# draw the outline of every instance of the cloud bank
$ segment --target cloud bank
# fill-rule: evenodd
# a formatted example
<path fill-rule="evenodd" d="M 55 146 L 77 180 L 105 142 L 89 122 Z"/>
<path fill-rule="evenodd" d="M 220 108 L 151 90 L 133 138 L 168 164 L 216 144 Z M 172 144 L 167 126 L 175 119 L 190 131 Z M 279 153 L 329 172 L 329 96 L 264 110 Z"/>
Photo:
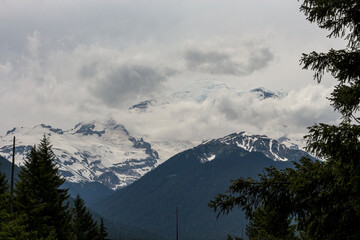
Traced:
<path fill-rule="evenodd" d="M 241 1 L 201 0 L 195 1 L 164 0 L 108 1 L 90 0 L 58 1 L 29 0 L 23 2 L 2 0 L 0 10 L 0 83 L 1 134 L 15 126 L 32 126 L 43 122 L 65 129 L 70 128 L 77 122 L 112 117 L 128 126 L 135 133 L 160 138 L 189 139 L 203 139 L 222 136 L 235 131 L 245 130 L 276 135 L 287 134 L 295 136 L 303 136 L 307 126 L 319 121 L 336 121 L 325 98 L 332 87 L 308 86 L 312 74 L 301 71 L 298 63 L 301 53 L 321 47 L 326 49 L 330 46 L 336 48 L 336 44 L 325 42 L 324 34 L 308 24 L 298 9 L 298 2 L 277 0 Z M 245 90 L 262 86 L 275 90 L 283 88 L 290 91 L 287 97 L 275 100 L 258 101 L 249 95 L 237 96 L 225 91 L 214 94 L 212 98 L 197 97 L 198 101 L 177 101 L 156 107 L 145 113 L 129 112 L 128 107 L 147 99 L 160 99 L 169 94 L 181 91 L 185 84 L 198 82 L 205 79 L 217 80 Z"/>
<path fill-rule="evenodd" d="M 198 102 L 188 98 L 181 101 L 170 102 L 167 104 L 150 107 L 146 112 L 141 112 L 133 111 L 126 115 L 126 121 L 128 125 L 134 132 L 146 134 L 150 137 L 157 139 L 194 140 L 199 141 L 212 138 L 220 137 L 234 132 L 247 131 L 256 134 L 264 134 L 274 138 L 279 138 L 285 136 L 303 145 L 302 140 L 307 131 L 307 127 L 319 122 L 336 123 L 339 115 L 335 115 L 326 98 L 331 93 L 331 88 L 326 88 L 320 85 L 309 85 L 299 91 L 291 91 L 286 96 L 279 98 L 271 98 L 261 99 L 256 96 L 256 93 L 246 92 L 240 93 L 232 89 L 225 91 L 219 91 L 212 95 L 203 102 Z"/>
<path fill-rule="evenodd" d="M 245 130 L 258 134 L 266 134 L 273 137 L 285 136 L 299 140 L 306 132 L 306 128 L 316 122 L 335 122 L 338 116 L 334 114 L 326 99 L 333 88 L 320 85 L 309 85 L 295 91 L 290 91 L 286 97 L 261 100 L 251 93 L 241 94 L 225 84 L 222 91 L 212 93 L 211 97 L 206 98 L 200 93 L 201 85 L 195 84 L 188 89 L 172 88 L 167 85 L 173 81 L 180 81 L 181 77 L 198 72 L 205 72 L 220 78 L 224 75 L 251 75 L 266 68 L 274 60 L 274 55 L 268 47 L 242 47 L 221 52 L 208 50 L 204 47 L 191 45 L 191 50 L 185 43 L 178 58 L 170 60 L 173 55 L 152 50 L 145 46 L 138 45 L 144 52 L 153 53 L 144 55 L 130 49 L 126 50 L 95 45 L 78 45 L 76 49 L 69 51 L 62 50 L 46 51 L 41 48 L 42 39 L 39 31 L 28 36 L 28 50 L 17 62 L 7 61 L 0 65 L 0 75 L 3 81 L 0 90 L 0 100 L 2 109 L 7 113 L 1 120 L 9 126 L 3 132 L 17 125 L 25 117 L 31 119 L 26 126 L 42 123 L 52 124 L 57 127 L 70 128 L 77 122 L 111 117 L 124 124 L 136 135 L 157 139 L 194 140 L 199 141 Z M 127 110 L 130 106 L 146 99 L 167 99 L 168 104 L 151 107 L 149 111 L 141 113 Z M 192 100 L 179 98 L 175 101 L 170 97 L 173 92 L 192 96 Z M 217 86 L 214 81 L 208 80 L 210 86 Z M 154 63 L 153 56 L 162 60 Z M 192 83 L 201 81 L 195 78 Z"/>

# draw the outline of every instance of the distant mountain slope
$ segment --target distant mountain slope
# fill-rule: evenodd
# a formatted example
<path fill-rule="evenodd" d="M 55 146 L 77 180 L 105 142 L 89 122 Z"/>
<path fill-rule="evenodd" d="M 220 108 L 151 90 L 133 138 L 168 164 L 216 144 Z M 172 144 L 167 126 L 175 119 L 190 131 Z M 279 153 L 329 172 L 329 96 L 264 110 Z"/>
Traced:
<path fill-rule="evenodd" d="M 243 215 L 236 209 L 227 216 L 221 216 L 218 220 L 211 209 L 207 207 L 208 202 L 218 194 L 224 192 L 230 184 L 230 180 L 241 177 L 256 177 L 264 168 L 273 165 L 279 168 L 292 167 L 291 161 L 295 161 L 308 154 L 300 150 L 290 149 L 274 140 L 261 136 L 254 136 L 250 137 L 242 133 L 230 135 L 220 139 L 208 141 L 194 148 L 183 152 L 176 155 L 126 188 L 118 190 L 114 195 L 93 207 L 101 214 L 114 221 L 145 229 L 161 234 L 168 239 L 174 239 L 175 233 L 175 210 L 178 206 L 179 213 L 180 239 L 226 239 L 227 234 L 241 235 L 246 222 Z M 272 159 L 286 159 L 289 161 L 276 161 Z M 248 147 L 252 152 L 243 149 Z"/>
<path fill-rule="evenodd" d="M 15 163 L 19 167 L 24 161 L 28 152 L 34 145 L 39 143 L 44 134 L 50 138 L 59 168 L 59 173 L 66 178 L 65 188 L 69 188 L 69 192 L 74 197 L 79 193 L 88 205 L 113 193 L 113 190 L 123 187 L 133 182 L 175 154 L 194 145 L 189 142 L 160 140 L 155 142 L 156 148 L 160 150 L 161 157 L 151 144 L 140 137 L 133 137 L 122 124 L 117 124 L 114 120 L 102 121 L 93 121 L 86 123 L 79 123 L 73 129 L 65 130 L 42 124 L 30 128 L 24 127 L 17 127 L 7 131 L 5 136 L 0 137 L 0 156 L 4 156 L 2 169 L 10 175 L 11 167 L 13 137 L 16 136 L 16 150 Z"/>
<path fill-rule="evenodd" d="M 10 184 L 11 175 L 12 167 L 12 163 L 8 161 L 8 160 L 1 156 L 0 157 L 0 172 L 5 173 L 6 176 L 9 183 Z M 14 171 L 15 178 L 17 176 L 20 170 L 21 169 L 17 166 L 15 166 Z"/>

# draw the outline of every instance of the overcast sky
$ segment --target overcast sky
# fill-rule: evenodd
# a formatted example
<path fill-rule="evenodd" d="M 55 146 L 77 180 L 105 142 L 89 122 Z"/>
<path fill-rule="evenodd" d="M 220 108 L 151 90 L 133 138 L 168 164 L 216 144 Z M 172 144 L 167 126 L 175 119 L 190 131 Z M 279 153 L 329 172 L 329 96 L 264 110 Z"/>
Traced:
<path fill-rule="evenodd" d="M 80 121 L 90 121 L 96 119 L 113 118 L 127 127 L 135 134 L 158 138 L 176 138 L 184 140 L 194 139 L 198 140 L 222 136 L 232 132 L 247 130 L 276 137 L 284 135 L 296 138 L 306 133 L 306 127 L 316 122 L 334 122 L 337 118 L 326 99 L 334 82 L 328 75 L 320 85 L 312 80 L 312 71 L 300 70 L 299 61 L 302 52 L 326 51 L 330 48 L 341 48 L 346 44 L 341 41 L 326 38 L 327 32 L 308 22 L 299 10 L 300 3 L 295 0 L 146 0 L 55 0 L 51 1 L 39 0 L 16 1 L 12 0 L 0 0 L 0 135 L 4 135 L 6 131 L 16 126 L 33 126 L 44 122 L 67 130 Z M 217 98 L 217 104 L 182 102 L 158 108 L 142 114 L 128 112 L 128 107 L 146 99 L 158 99 L 169 93 L 180 91 L 185 87 L 205 80 L 224 83 L 233 88 L 245 91 L 258 87 L 289 92 L 288 96 L 280 100 L 259 101 L 246 98 L 234 98 L 222 93 Z"/>

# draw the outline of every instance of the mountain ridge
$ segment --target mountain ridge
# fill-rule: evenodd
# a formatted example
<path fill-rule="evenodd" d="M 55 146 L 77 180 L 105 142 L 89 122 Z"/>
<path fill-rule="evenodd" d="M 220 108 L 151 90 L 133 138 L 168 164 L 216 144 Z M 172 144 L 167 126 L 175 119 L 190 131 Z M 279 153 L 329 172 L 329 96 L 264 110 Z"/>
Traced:
<path fill-rule="evenodd" d="M 68 182 L 76 183 L 85 182 L 98 182 L 113 190 L 124 187 L 137 180 L 145 174 L 158 166 L 168 159 L 161 159 L 156 149 L 154 149 L 151 143 L 146 141 L 141 137 L 133 137 L 123 125 L 117 123 L 113 120 L 109 120 L 104 122 L 93 121 L 86 123 L 83 122 L 76 124 L 74 128 L 68 130 L 64 130 L 44 124 L 37 125 L 32 128 L 14 128 L 8 131 L 5 136 L 0 138 L 0 154 L 10 161 L 12 153 L 12 142 L 13 136 L 17 135 L 16 152 L 16 164 L 21 165 L 26 157 L 27 152 L 33 147 L 34 143 L 38 142 L 44 134 L 49 137 L 53 145 L 53 150 L 57 158 L 60 173 L 66 178 Z M 299 147 L 287 140 L 278 140 L 272 139 L 264 135 L 255 135 L 245 132 L 239 132 L 230 134 L 222 138 L 206 140 L 201 145 L 208 144 L 212 142 L 219 142 L 236 147 L 242 148 L 248 151 L 258 151 L 263 153 L 268 157 L 274 160 L 286 161 L 287 160 L 284 156 L 292 152 L 295 154 Z M 199 160 L 203 163 L 214 159 L 217 156 L 209 151 L 207 156 Z M 155 144 L 160 152 L 165 152 L 164 149 L 171 145 L 170 141 L 166 144 Z M 181 150 L 190 145 L 185 145 L 177 148 L 172 146 L 172 148 Z"/>
<path fill-rule="evenodd" d="M 181 232 L 181 239 L 207 239 L 226 239 L 227 234 L 241 236 L 242 229 L 247 223 L 242 212 L 235 211 L 226 216 L 222 216 L 217 220 L 213 210 L 207 207 L 207 203 L 219 193 L 225 192 L 230 184 L 230 180 L 242 177 L 250 177 L 257 178 L 259 173 L 266 167 L 274 166 L 278 168 L 292 167 L 292 161 L 298 161 L 302 156 L 312 157 L 302 150 L 290 149 L 282 154 L 286 155 L 287 161 L 275 160 L 266 156 L 266 151 L 260 152 L 261 148 L 253 148 L 251 153 L 237 144 L 244 135 L 240 134 L 231 134 L 223 138 L 210 140 L 190 149 L 177 154 L 132 184 L 122 189 L 117 190 L 114 194 L 94 206 L 97 211 L 115 222 L 126 223 L 131 226 L 147 229 L 160 234 L 167 239 L 172 239 L 175 234 L 175 221 L 175 208 L 179 209 L 179 221 Z M 255 144 L 261 146 L 270 146 L 268 138 L 259 135 Z M 279 144 L 279 151 L 274 153 L 281 155 L 282 147 L 287 148 Z"/>
<path fill-rule="evenodd" d="M 48 136 L 53 145 L 53 150 L 57 158 L 56 160 L 59 165 L 59 171 L 70 182 L 99 182 L 112 189 L 116 189 L 127 185 L 136 180 L 159 164 L 159 157 L 157 152 L 151 148 L 151 145 L 142 138 L 136 138 L 130 135 L 123 125 L 118 124 L 114 121 L 109 120 L 104 123 L 93 121 L 89 123 L 79 123 L 73 129 L 65 130 L 54 128 L 49 125 L 41 124 L 31 128 L 14 128 L 1 138 L 0 144 L 0 154 L 4 157 L 10 160 L 12 152 L 12 140 L 13 136 L 17 135 L 16 152 L 16 164 L 21 165 L 31 147 L 41 139 L 43 135 Z"/>

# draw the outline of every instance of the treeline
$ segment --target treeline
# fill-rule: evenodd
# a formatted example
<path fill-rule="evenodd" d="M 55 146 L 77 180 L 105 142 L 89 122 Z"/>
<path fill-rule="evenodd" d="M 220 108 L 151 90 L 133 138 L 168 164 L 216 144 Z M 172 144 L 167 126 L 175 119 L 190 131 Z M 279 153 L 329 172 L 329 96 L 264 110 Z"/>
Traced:
<path fill-rule="evenodd" d="M 91 213 L 87 209 L 83 200 L 78 195 L 74 201 L 74 207 L 69 207 L 70 201 L 68 190 L 61 187 L 65 180 L 58 172 L 58 168 L 55 161 L 55 156 L 50 147 L 52 147 L 48 138 L 44 136 L 39 145 L 32 148 L 28 154 L 27 158 L 18 175 L 18 180 L 15 185 L 12 203 L 12 207 L 10 207 L 10 198 L 9 185 L 5 175 L 0 172 L 0 239 L 13 240 L 101 240 L 105 240 L 107 236 L 107 232 L 102 218 L 99 224 L 94 220 Z"/>

